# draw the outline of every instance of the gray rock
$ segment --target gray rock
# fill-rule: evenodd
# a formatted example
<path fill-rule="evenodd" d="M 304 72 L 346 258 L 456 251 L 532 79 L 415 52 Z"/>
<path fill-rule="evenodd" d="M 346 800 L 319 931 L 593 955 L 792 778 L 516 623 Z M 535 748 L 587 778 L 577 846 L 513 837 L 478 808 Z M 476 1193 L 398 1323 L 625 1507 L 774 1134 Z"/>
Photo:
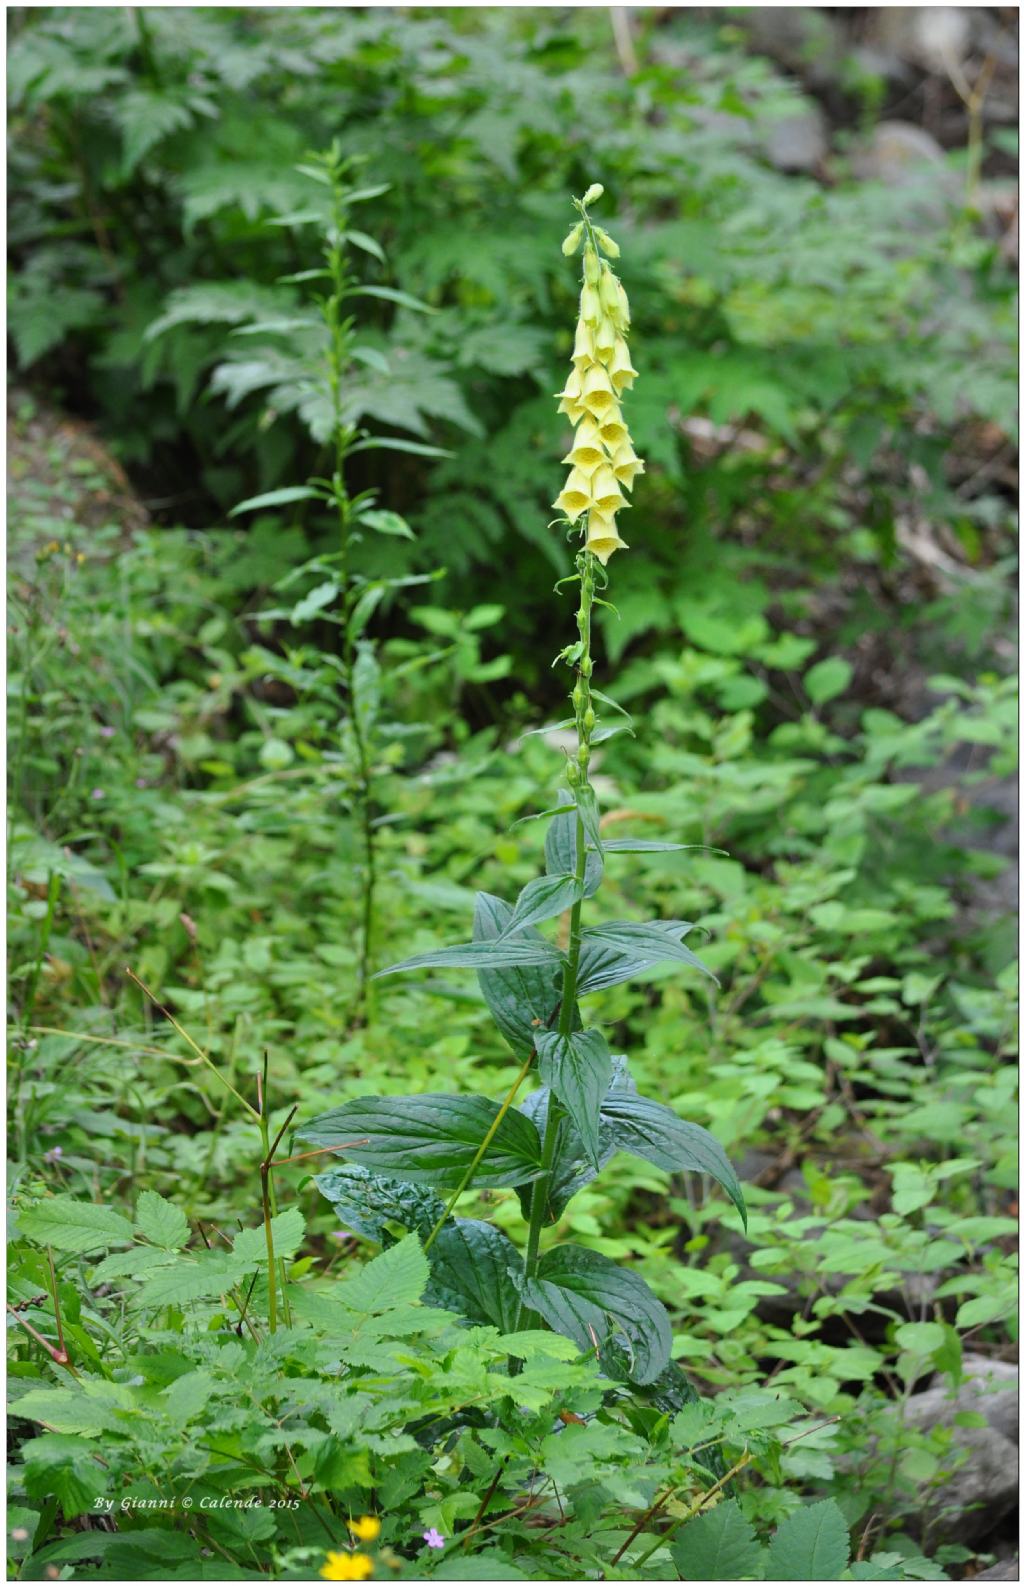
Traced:
<path fill-rule="evenodd" d="M 966 1380 L 952 1398 L 941 1385 L 912 1396 L 906 1406 L 906 1423 L 923 1431 L 947 1426 L 953 1434 L 953 1446 L 963 1463 L 929 1494 L 926 1513 L 922 1514 L 932 1539 L 966 1542 L 989 1535 L 994 1525 L 1016 1507 L 1018 1488 L 1018 1368 L 973 1355 L 964 1358 Z M 987 1423 L 984 1427 L 956 1426 L 954 1417 L 967 1411 L 983 1413 Z"/>
<path fill-rule="evenodd" d="M 797 172 L 814 172 L 820 167 L 828 151 L 825 116 L 815 104 L 810 104 L 801 112 L 772 121 L 766 128 L 765 154 L 775 169 Z"/>
<path fill-rule="evenodd" d="M 976 1580 L 1015 1581 L 1020 1580 L 1019 1565 L 1019 1559 L 1016 1555 L 999 1561 L 972 1578 Z"/>

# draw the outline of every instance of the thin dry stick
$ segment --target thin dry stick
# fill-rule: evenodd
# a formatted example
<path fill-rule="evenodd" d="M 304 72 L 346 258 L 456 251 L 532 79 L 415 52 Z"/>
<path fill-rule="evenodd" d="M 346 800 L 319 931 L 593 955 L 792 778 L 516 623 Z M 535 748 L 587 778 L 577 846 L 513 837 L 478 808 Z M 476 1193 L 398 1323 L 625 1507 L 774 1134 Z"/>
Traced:
<path fill-rule="evenodd" d="M 203 1051 L 185 1029 L 159 1001 L 154 994 L 130 967 L 126 966 L 125 973 L 143 992 L 150 1001 L 168 1020 L 177 1033 L 182 1037 L 199 1058 L 251 1116 L 259 1122 L 260 1114 L 238 1091 L 226 1078 L 207 1053 Z"/>

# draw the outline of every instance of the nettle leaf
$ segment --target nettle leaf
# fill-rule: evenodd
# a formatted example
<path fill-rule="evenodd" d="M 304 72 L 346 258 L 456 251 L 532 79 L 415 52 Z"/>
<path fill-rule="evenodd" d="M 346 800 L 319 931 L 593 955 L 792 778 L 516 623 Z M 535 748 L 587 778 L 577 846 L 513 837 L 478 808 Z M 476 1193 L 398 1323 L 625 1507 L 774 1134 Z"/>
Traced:
<path fill-rule="evenodd" d="M 583 887 L 573 874 L 544 875 L 527 884 L 520 894 L 501 940 L 506 940 L 528 927 L 561 914 L 574 905 L 583 895 Z"/>
<path fill-rule="evenodd" d="M 355 1310 L 366 1313 L 380 1313 L 419 1302 L 423 1297 L 429 1278 L 429 1266 L 418 1236 L 413 1232 L 362 1267 L 356 1275 L 338 1287 L 337 1295 L 344 1304 Z"/>
<path fill-rule="evenodd" d="M 626 1270 L 592 1250 L 564 1244 L 545 1253 L 539 1264 L 536 1278 L 523 1281 L 521 1289 L 525 1303 L 540 1314 L 555 1331 L 573 1339 L 582 1350 L 600 1349 L 605 1341 L 619 1335 L 630 1355 L 632 1379 L 640 1383 L 652 1382 L 668 1365 L 671 1346 L 671 1330 L 666 1310 L 638 1275 Z"/>
<path fill-rule="evenodd" d="M 496 1326 L 504 1333 L 516 1328 L 520 1310 L 520 1294 L 511 1274 L 522 1272 L 522 1258 L 507 1236 L 494 1225 L 476 1220 L 459 1218 L 445 1225 L 429 1251 L 430 1281 L 425 1297 L 427 1303 L 457 1312 L 475 1324 Z"/>
<path fill-rule="evenodd" d="M 539 965 L 522 965 L 499 969 L 481 969 L 478 976 L 481 990 L 499 1030 L 516 1053 L 524 1057 L 532 1050 L 538 1029 L 547 1028 L 555 1018 L 559 1004 L 562 967 L 557 960 Z M 473 932 L 475 942 L 489 942 L 502 935 L 512 917 L 512 908 L 508 903 L 487 893 L 477 893 L 476 898 Z M 517 940 L 543 941 L 538 932 L 528 929 L 517 935 Z"/>
<path fill-rule="evenodd" d="M 158 1194 L 150 1190 L 145 1190 L 140 1194 L 136 1209 L 136 1226 L 148 1241 L 162 1249 L 172 1251 L 183 1247 L 188 1241 L 190 1232 L 188 1220 L 181 1210 Z"/>
<path fill-rule="evenodd" d="M 84 1253 L 108 1247 L 112 1244 L 133 1241 L 134 1231 L 130 1221 L 110 1208 L 86 1201 L 80 1201 L 69 1195 L 57 1195 L 18 1212 L 18 1225 L 22 1234 L 37 1243 L 72 1253 Z"/>
<path fill-rule="evenodd" d="M 444 1213 L 444 1202 L 429 1188 L 382 1175 L 355 1164 L 333 1168 L 313 1179 L 320 1193 L 332 1204 L 342 1224 L 356 1233 L 377 1243 L 386 1244 L 389 1239 L 388 1223 L 397 1223 L 409 1230 L 426 1235 Z"/>
<path fill-rule="evenodd" d="M 575 874 L 577 859 L 576 847 L 577 831 L 577 810 L 574 802 L 569 799 L 566 813 L 557 815 L 548 826 L 545 843 L 545 856 L 546 868 L 549 874 Z M 593 895 L 599 888 L 603 873 L 601 853 L 591 850 L 587 852 L 583 894 L 585 898 Z"/>
<path fill-rule="evenodd" d="M 689 921 L 665 921 L 642 923 L 620 921 L 601 926 L 587 927 L 583 929 L 577 990 L 581 996 L 619 983 L 664 961 L 682 962 L 696 968 L 714 980 L 712 973 L 679 939 L 695 927 Z"/>
<path fill-rule="evenodd" d="M 740 1184 L 722 1148 L 710 1133 L 702 1127 L 682 1120 L 669 1107 L 638 1094 L 626 1095 L 612 1090 L 605 1098 L 601 1106 L 602 1139 L 669 1172 L 688 1171 L 703 1173 L 711 1177 L 725 1189 L 746 1223 L 746 1211 Z"/>
<path fill-rule="evenodd" d="M 521 932 L 510 938 L 477 942 L 441 949 L 407 959 L 377 972 L 376 978 L 420 968 L 450 968 L 499 969 L 521 965 L 559 965 L 565 960 L 562 953 L 538 934 L 527 936 Z"/>
<path fill-rule="evenodd" d="M 355 1162 L 413 1181 L 454 1188 L 470 1164 L 499 1111 L 498 1105 L 485 1097 L 430 1095 L 358 1098 L 313 1120 L 299 1131 L 300 1138 L 316 1146 L 338 1149 Z M 496 1186 L 521 1184 L 535 1177 L 540 1167 L 541 1145 L 537 1130 L 529 1119 L 513 1108 L 503 1117 L 476 1172 L 476 1183 Z"/>
<path fill-rule="evenodd" d="M 595 1171 L 599 1171 L 601 1163 L 601 1142 L 599 1136 L 601 1106 L 612 1077 L 612 1057 L 604 1036 L 599 1031 L 591 1029 L 564 1036 L 555 1032 L 537 1032 L 536 1043 L 540 1075 L 567 1111 Z"/>
<path fill-rule="evenodd" d="M 737 1501 L 731 1497 L 687 1524 L 671 1546 L 672 1557 L 682 1577 L 689 1580 L 732 1581 L 761 1577 L 763 1550 L 758 1541 L 752 1525 L 743 1514 Z M 787 1578 L 794 1580 L 806 1578 L 797 1574 Z"/>
<path fill-rule="evenodd" d="M 849 1560 L 850 1544 L 848 1527 L 841 1511 L 833 1499 L 828 1499 L 797 1510 L 781 1522 L 769 1546 L 764 1579 L 774 1581 L 833 1581 L 839 1579 Z"/>

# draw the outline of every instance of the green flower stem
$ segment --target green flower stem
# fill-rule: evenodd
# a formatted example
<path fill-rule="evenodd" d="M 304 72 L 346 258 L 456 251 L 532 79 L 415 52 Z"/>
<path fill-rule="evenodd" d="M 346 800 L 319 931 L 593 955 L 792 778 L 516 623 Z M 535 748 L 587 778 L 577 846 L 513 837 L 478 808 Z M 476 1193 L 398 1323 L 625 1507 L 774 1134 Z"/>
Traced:
<path fill-rule="evenodd" d="M 584 550 L 577 558 L 580 581 L 580 603 L 577 619 L 579 642 L 576 683 L 572 694 L 577 734 L 577 757 L 569 763 L 568 778 L 574 792 L 587 785 L 590 756 L 590 738 L 594 723 L 590 689 L 592 671 L 591 646 L 591 618 L 594 594 L 594 557 Z M 533 1184 L 525 1270 L 526 1279 L 534 1277 L 538 1264 L 541 1234 L 549 1201 L 548 1193 L 559 1128 L 564 1110 L 553 1094 L 549 1094 L 543 1137 L 540 1177 Z M 568 952 L 563 975 L 558 1032 L 564 1039 L 572 1035 L 582 935 L 582 896 L 572 907 Z M 586 835 L 582 819 L 577 813 L 575 877 L 582 887 L 586 871 Z"/>
<path fill-rule="evenodd" d="M 333 417 L 334 467 L 333 485 L 339 523 L 339 576 L 342 611 L 342 667 L 349 704 L 349 718 L 356 760 L 356 788 L 355 793 L 364 859 L 361 895 L 361 914 L 353 1014 L 354 1025 L 366 1021 L 371 965 L 377 868 L 372 813 L 372 771 L 369 748 L 359 715 L 355 689 L 355 657 L 350 620 L 352 600 L 350 565 L 351 531 L 351 501 L 346 488 L 344 470 L 354 431 L 344 423 L 342 408 L 342 379 L 349 362 L 348 337 L 350 322 L 342 319 L 342 307 L 348 283 L 343 240 L 347 218 L 341 170 L 332 166 L 332 234 L 325 254 L 333 288 L 322 309 L 329 336 L 327 370 Z"/>

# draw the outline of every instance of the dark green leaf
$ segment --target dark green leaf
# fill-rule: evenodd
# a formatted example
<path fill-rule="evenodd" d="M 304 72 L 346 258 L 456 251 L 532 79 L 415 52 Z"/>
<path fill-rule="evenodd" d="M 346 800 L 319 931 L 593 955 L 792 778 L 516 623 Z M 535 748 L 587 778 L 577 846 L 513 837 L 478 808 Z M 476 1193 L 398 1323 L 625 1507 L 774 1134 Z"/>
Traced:
<path fill-rule="evenodd" d="M 575 789 L 575 799 L 589 846 L 599 855 L 602 851 L 602 839 L 600 829 L 600 814 L 595 790 L 588 784 L 584 784 Z"/>
<path fill-rule="evenodd" d="M 711 971 L 678 939 L 694 928 L 689 921 L 666 921 L 639 923 L 619 921 L 607 925 L 583 928 L 578 988 L 579 995 L 607 988 L 663 961 L 681 962 L 697 968 L 714 980 Z"/>
<path fill-rule="evenodd" d="M 546 1186 L 529 1184 L 518 1189 L 524 1217 L 529 1218 L 533 1193 L 546 1193 L 545 1221 L 548 1225 L 556 1222 L 573 1196 L 593 1180 L 619 1149 L 605 1129 L 601 1133 L 601 1153 L 597 1170 L 587 1155 L 578 1132 L 568 1117 L 559 1122 L 551 1171 Z M 545 1086 L 530 1093 L 519 1108 L 543 1133 L 547 1113 L 549 1089 Z M 613 1056 L 610 1090 L 634 1095 L 636 1089 L 623 1056 Z"/>
<path fill-rule="evenodd" d="M 311 499 L 324 500 L 328 499 L 321 491 L 309 486 L 296 486 L 277 489 L 242 501 L 231 510 L 228 516 L 235 516 L 245 512 L 251 512 Z"/>
<path fill-rule="evenodd" d="M 502 940 L 506 941 L 530 926 L 556 916 L 573 906 L 582 896 L 582 885 L 573 874 L 539 876 L 524 887 L 518 898 Z"/>
<path fill-rule="evenodd" d="M 735 1499 L 727 1499 L 708 1512 L 688 1522 L 671 1546 L 672 1557 L 684 1580 L 737 1581 L 760 1577 L 763 1553 L 752 1526 L 743 1514 Z M 801 1579 L 798 1574 L 789 1579 Z"/>
<path fill-rule="evenodd" d="M 455 455 L 449 450 L 425 443 L 409 441 L 397 436 L 373 436 L 362 438 L 349 448 L 350 455 L 363 451 L 381 449 L 396 451 L 419 456 L 442 458 Z"/>
<path fill-rule="evenodd" d="M 412 530 L 404 518 L 392 511 L 375 510 L 361 513 L 358 521 L 370 527 L 376 532 L 387 536 L 400 537 L 410 540 L 415 538 Z"/>
<path fill-rule="evenodd" d="M 405 960 L 380 971 L 375 978 L 420 968 L 451 968 L 498 969 L 521 965 L 556 965 L 562 963 L 563 955 L 554 946 L 538 935 L 518 934 L 514 937 L 492 941 L 483 941 L 440 949 Z"/>
<path fill-rule="evenodd" d="M 545 843 L 545 862 L 548 874 L 575 874 L 577 858 L 576 850 L 577 814 L 575 804 L 566 793 L 567 805 L 566 813 L 556 816 L 548 826 Z M 588 851 L 586 859 L 584 897 L 591 897 L 600 886 L 603 870 L 601 855 L 594 851 Z"/>
<path fill-rule="evenodd" d="M 316 1146 L 338 1149 L 349 1159 L 392 1176 L 453 1188 L 470 1164 L 500 1108 L 487 1098 L 433 1094 L 414 1096 L 355 1099 L 311 1121 L 298 1132 L 301 1138 Z M 513 1107 L 503 1118 L 476 1173 L 476 1183 L 495 1186 L 521 1184 L 535 1177 L 540 1164 L 540 1140 L 534 1125 Z"/>
<path fill-rule="evenodd" d="M 524 1057 L 532 1050 L 537 1029 L 549 1027 L 558 1009 L 561 984 L 561 964 L 552 960 L 543 964 L 480 970 L 478 976 L 481 989 L 497 1026 L 514 1051 Z M 477 893 L 474 915 L 474 941 L 491 942 L 502 933 L 512 916 L 511 905 L 489 894 Z M 527 930 L 517 939 L 542 940 L 538 933 Z"/>
<path fill-rule="evenodd" d="M 523 1300 L 543 1317 L 554 1330 L 573 1339 L 582 1350 L 593 1350 L 596 1337 L 598 1352 L 607 1338 L 621 1336 L 630 1355 L 632 1379 L 640 1383 L 652 1382 L 668 1364 L 671 1345 L 671 1331 L 666 1311 L 639 1275 L 626 1270 L 592 1250 L 566 1244 L 547 1251 L 540 1261 L 536 1278 L 522 1282 Z"/>
<path fill-rule="evenodd" d="M 734 1172 L 720 1145 L 706 1129 L 678 1118 L 670 1108 L 642 1095 L 610 1091 L 601 1106 L 602 1125 L 611 1144 L 670 1172 L 691 1171 L 709 1175 L 724 1188 L 746 1221 L 746 1212 L 741 1188 Z"/>
<path fill-rule="evenodd" d="M 599 1031 L 592 1029 L 564 1036 L 555 1032 L 538 1032 L 536 1040 L 540 1076 L 565 1108 L 576 1129 L 595 1172 L 600 1171 L 601 1145 L 599 1134 L 601 1106 L 612 1076 L 612 1057 L 605 1038 Z"/>
<path fill-rule="evenodd" d="M 431 1275 L 424 1301 L 457 1312 L 475 1324 L 496 1326 L 503 1332 L 512 1332 L 519 1322 L 520 1294 L 511 1274 L 523 1270 L 521 1257 L 506 1235 L 494 1225 L 480 1221 L 460 1218 L 445 1224 L 428 1253 Z"/>
<path fill-rule="evenodd" d="M 386 1244 L 389 1237 L 389 1223 L 396 1223 L 425 1237 L 443 1214 L 444 1202 L 427 1187 L 376 1173 L 354 1164 L 334 1168 L 316 1177 L 314 1181 L 321 1194 L 332 1204 L 343 1226 L 377 1243 Z"/>
<path fill-rule="evenodd" d="M 439 312 L 430 305 L 400 290 L 383 286 L 362 285 L 347 289 L 343 295 L 347 298 L 357 296 L 368 296 L 388 301 L 409 309 L 426 314 L 432 314 Z"/>
<path fill-rule="evenodd" d="M 765 1579 L 775 1581 L 834 1581 L 839 1579 L 848 1562 L 850 1547 L 848 1527 L 841 1511 L 833 1499 L 828 1499 L 797 1510 L 781 1522 L 768 1548 Z"/>

